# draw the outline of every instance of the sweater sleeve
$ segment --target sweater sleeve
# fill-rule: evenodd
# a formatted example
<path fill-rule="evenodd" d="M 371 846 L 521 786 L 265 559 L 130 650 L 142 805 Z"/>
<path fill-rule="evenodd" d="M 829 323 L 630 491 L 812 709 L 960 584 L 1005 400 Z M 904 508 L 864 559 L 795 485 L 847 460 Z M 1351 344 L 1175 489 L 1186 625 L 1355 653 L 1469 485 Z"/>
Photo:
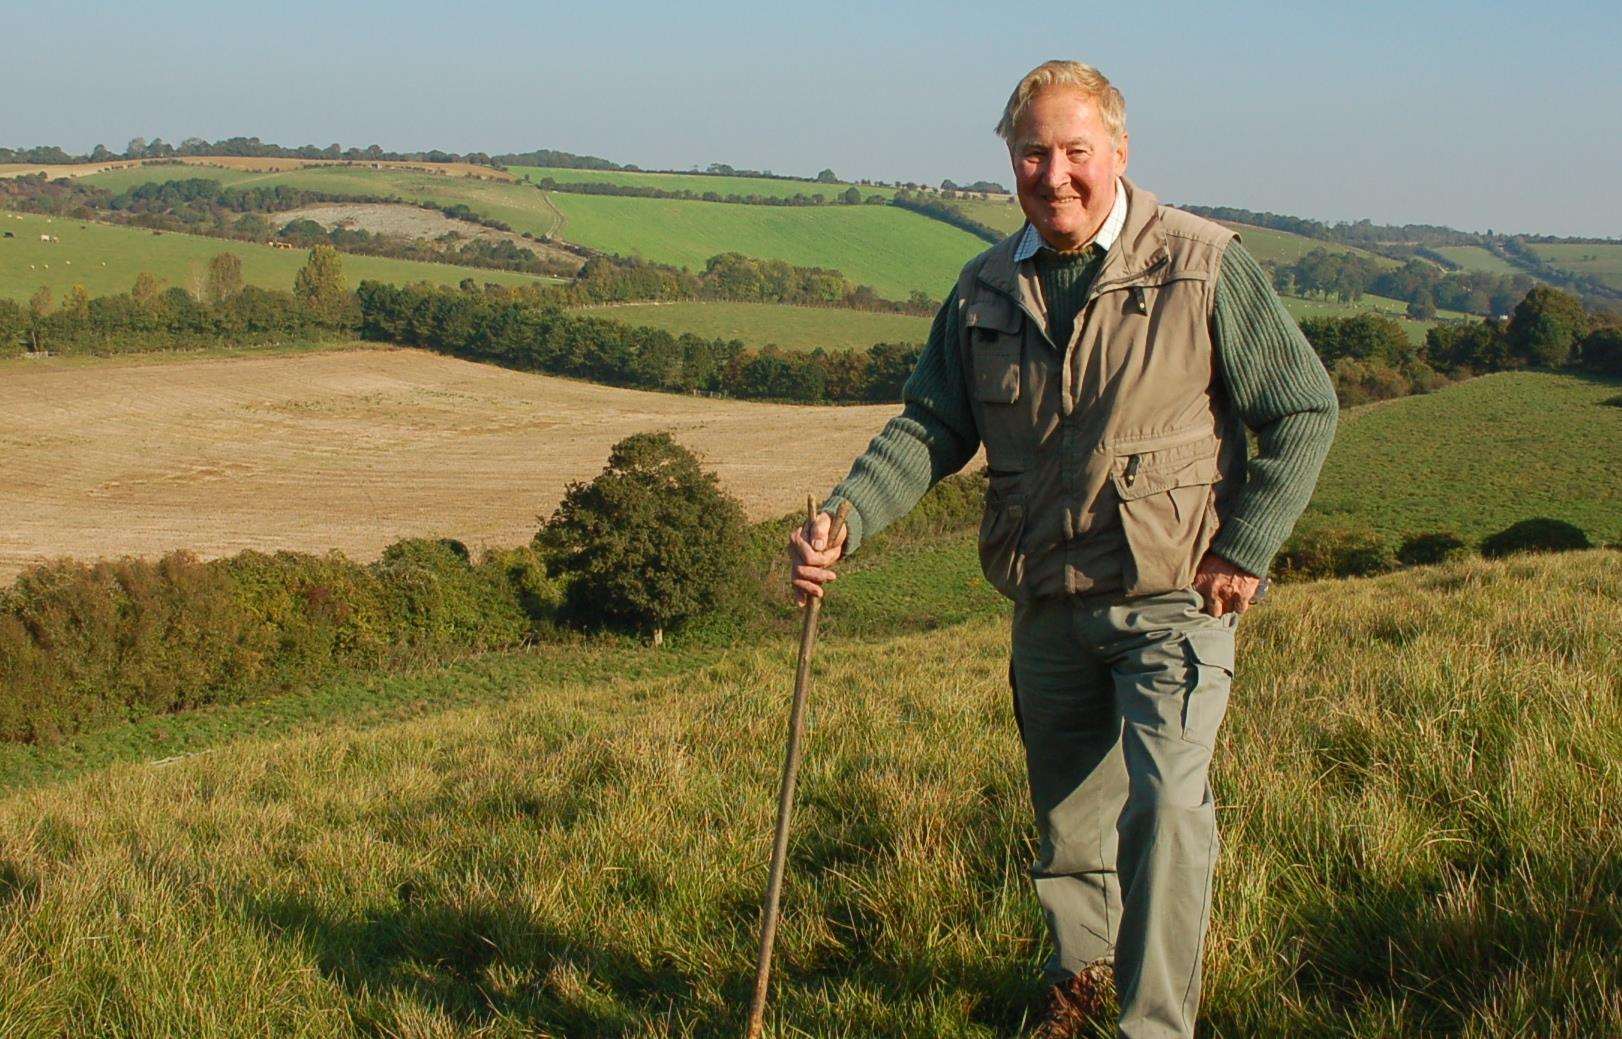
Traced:
<path fill-rule="evenodd" d="M 907 513 L 936 482 L 959 470 L 973 458 L 981 443 L 970 405 L 959 350 L 959 308 L 955 292 L 937 312 L 921 357 L 902 389 L 902 412 L 883 427 L 821 507 L 832 513 L 841 500 L 851 502 L 845 556 L 854 553 L 864 541 Z"/>
<path fill-rule="evenodd" d="M 1219 371 L 1236 414 L 1258 437 L 1258 453 L 1247 461 L 1244 480 L 1210 550 L 1256 576 L 1263 575 L 1309 501 L 1338 424 L 1338 404 L 1334 386 L 1321 361 L 1286 310 L 1261 266 L 1236 241 L 1224 251 L 1216 291 L 1213 328 Z"/>

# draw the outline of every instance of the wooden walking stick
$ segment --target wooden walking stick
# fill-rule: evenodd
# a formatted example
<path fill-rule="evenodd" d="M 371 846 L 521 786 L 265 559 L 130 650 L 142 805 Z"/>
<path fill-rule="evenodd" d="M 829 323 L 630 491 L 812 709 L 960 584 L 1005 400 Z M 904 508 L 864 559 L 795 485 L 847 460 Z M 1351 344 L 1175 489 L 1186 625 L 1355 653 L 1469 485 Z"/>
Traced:
<path fill-rule="evenodd" d="M 790 715 L 787 748 L 782 776 L 772 860 L 763 911 L 756 980 L 746 1034 L 747 1039 L 757 1039 L 762 1027 L 785 863 L 795 784 L 799 763 L 804 711 L 810 684 L 810 663 L 822 597 L 807 594 L 795 685 Z M 826 544 L 835 544 L 844 525 L 850 508 L 849 501 L 842 500 L 832 521 Z M 807 520 L 814 525 L 817 514 L 815 500 L 807 496 Z"/>

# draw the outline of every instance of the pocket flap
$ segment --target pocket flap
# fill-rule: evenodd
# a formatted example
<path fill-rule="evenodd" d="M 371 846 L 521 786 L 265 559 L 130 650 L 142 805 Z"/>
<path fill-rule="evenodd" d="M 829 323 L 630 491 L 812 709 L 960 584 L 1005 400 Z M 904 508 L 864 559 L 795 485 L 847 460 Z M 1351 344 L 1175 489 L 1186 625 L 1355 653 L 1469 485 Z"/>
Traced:
<path fill-rule="evenodd" d="M 1112 468 L 1111 478 L 1118 498 L 1123 501 L 1131 501 L 1182 486 L 1217 483 L 1220 475 L 1216 454 L 1185 457 L 1156 458 L 1157 453 L 1119 457 Z"/>
<path fill-rule="evenodd" d="M 1021 312 L 1008 300 L 993 296 L 987 296 L 967 305 L 964 312 L 964 324 L 971 329 L 985 329 L 1010 334 L 1018 331 L 1020 326 Z"/>
<path fill-rule="evenodd" d="M 1225 628 L 1194 628 L 1183 632 L 1190 653 L 1200 664 L 1221 669 L 1231 676 L 1235 668 L 1235 639 L 1233 630 Z"/>

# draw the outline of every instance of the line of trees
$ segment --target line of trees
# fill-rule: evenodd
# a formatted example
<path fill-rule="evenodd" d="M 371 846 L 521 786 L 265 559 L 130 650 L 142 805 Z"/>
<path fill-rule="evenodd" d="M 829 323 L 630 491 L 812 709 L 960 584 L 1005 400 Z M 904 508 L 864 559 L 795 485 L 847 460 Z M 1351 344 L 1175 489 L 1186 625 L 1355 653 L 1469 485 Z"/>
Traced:
<path fill-rule="evenodd" d="M 1001 242 L 1006 236 L 1003 232 L 973 219 L 949 203 L 924 195 L 903 190 L 896 193 L 891 201 L 893 205 L 940 221 L 968 232 L 991 244 Z"/>
<path fill-rule="evenodd" d="M 1546 286 L 1533 286 L 1515 306 L 1507 322 L 1491 318 L 1473 322 L 1448 322 L 1430 328 L 1422 345 L 1412 343 L 1399 323 L 1386 316 L 1368 314 L 1345 318 L 1309 318 L 1300 322 L 1301 329 L 1329 370 L 1343 406 L 1434 390 L 1457 378 L 1497 371 L 1531 368 L 1549 370 L 1570 369 L 1606 376 L 1622 376 L 1622 329 L 1613 315 L 1589 313 L 1577 297 Z"/>
<path fill-rule="evenodd" d="M 395 286 L 366 281 L 357 290 L 363 338 L 418 346 L 481 362 L 626 387 L 753 399 L 812 403 L 893 401 L 899 399 L 900 389 L 922 350 L 920 344 L 878 343 L 866 350 L 790 352 L 771 347 L 756 350 L 737 340 L 720 340 L 569 313 L 543 290 L 490 285 L 453 290 L 422 285 Z"/>
<path fill-rule="evenodd" d="M 884 205 L 889 201 L 884 195 L 874 194 L 864 197 L 858 187 L 852 186 L 830 197 L 818 192 L 808 194 L 801 192 L 790 196 L 726 193 L 711 191 L 698 192 L 688 189 L 665 189 L 652 186 L 593 182 L 559 181 L 549 175 L 529 181 L 541 190 L 588 195 L 650 198 L 737 204 L 798 207 L 829 205 Z"/>
<path fill-rule="evenodd" d="M 327 228 L 312 220 L 292 220 L 279 229 L 265 216 L 313 205 L 382 203 L 413 206 L 511 234 L 511 226 L 479 214 L 463 204 L 403 200 L 395 196 L 342 195 L 282 185 L 231 188 L 205 177 L 140 184 L 118 194 L 66 178 L 48 180 L 41 174 L 0 180 L 0 203 L 21 211 L 251 242 L 282 241 L 304 248 L 326 243 L 346 252 L 393 258 L 481 267 L 565 278 L 577 272 L 580 262 L 535 251 L 510 240 L 467 239 L 457 231 L 431 239 L 339 227 Z"/>
<path fill-rule="evenodd" d="M 347 287 L 338 252 L 325 245 L 314 248 L 294 279 L 292 292 L 243 284 L 240 259 L 231 253 L 219 253 L 209 262 L 199 295 L 179 286 L 165 287 L 148 271 L 138 275 L 130 292 L 94 297 L 78 284 L 59 300 L 44 286 L 23 305 L 0 298 L 0 357 L 29 352 L 112 354 L 268 341 L 319 340 L 353 336 L 361 321 L 357 298 Z"/>
<path fill-rule="evenodd" d="M 343 146 L 335 142 L 324 147 L 309 144 L 290 148 L 264 142 L 257 137 L 235 137 L 209 142 L 199 137 L 187 137 L 178 144 L 171 144 L 158 137 L 150 139 L 138 136 L 129 140 L 122 152 L 115 152 L 98 143 L 89 153 L 72 155 L 55 146 L 42 146 L 22 149 L 0 148 L 0 162 L 48 165 L 91 163 L 141 159 L 162 159 L 194 156 L 213 157 L 291 158 L 360 161 L 402 161 L 444 163 L 463 162 L 487 165 L 494 165 L 490 156 L 482 152 L 460 153 L 433 150 L 414 152 L 390 152 L 374 144 L 363 148 Z"/>
<path fill-rule="evenodd" d="M 1349 302 L 1370 293 L 1408 302 L 1408 316 L 1423 321 L 1434 317 L 1439 308 L 1485 315 L 1506 315 L 1536 282 L 1525 274 L 1495 274 L 1480 272 L 1448 272 L 1421 260 L 1411 260 L 1396 268 L 1355 253 L 1315 249 L 1289 264 L 1270 264 L 1274 285 L 1279 291 L 1309 298 L 1319 296 Z"/>

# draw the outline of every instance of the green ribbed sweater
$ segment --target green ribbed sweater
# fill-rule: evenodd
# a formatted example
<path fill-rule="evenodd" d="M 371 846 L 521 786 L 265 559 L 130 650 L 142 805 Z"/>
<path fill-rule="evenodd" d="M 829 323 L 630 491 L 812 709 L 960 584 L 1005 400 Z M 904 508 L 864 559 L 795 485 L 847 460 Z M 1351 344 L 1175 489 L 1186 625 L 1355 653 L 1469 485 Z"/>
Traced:
<path fill-rule="evenodd" d="M 1224 252 L 1216 288 L 1212 331 L 1219 371 L 1233 411 L 1257 436 L 1257 451 L 1247 462 L 1244 481 L 1212 545 L 1212 551 L 1252 574 L 1263 575 L 1307 504 L 1339 421 L 1337 399 L 1329 375 L 1274 291 L 1264 269 L 1235 241 Z M 950 297 L 936 314 L 923 354 L 902 390 L 903 412 L 888 422 L 823 505 L 830 513 L 842 499 L 851 501 L 846 555 L 911 509 L 934 483 L 966 466 L 980 446 L 958 350 L 958 304 Z M 1050 335 L 1065 343 L 1098 265 L 1096 252 L 1078 257 L 1055 256 L 1045 250 L 1034 260 L 1049 309 Z"/>

